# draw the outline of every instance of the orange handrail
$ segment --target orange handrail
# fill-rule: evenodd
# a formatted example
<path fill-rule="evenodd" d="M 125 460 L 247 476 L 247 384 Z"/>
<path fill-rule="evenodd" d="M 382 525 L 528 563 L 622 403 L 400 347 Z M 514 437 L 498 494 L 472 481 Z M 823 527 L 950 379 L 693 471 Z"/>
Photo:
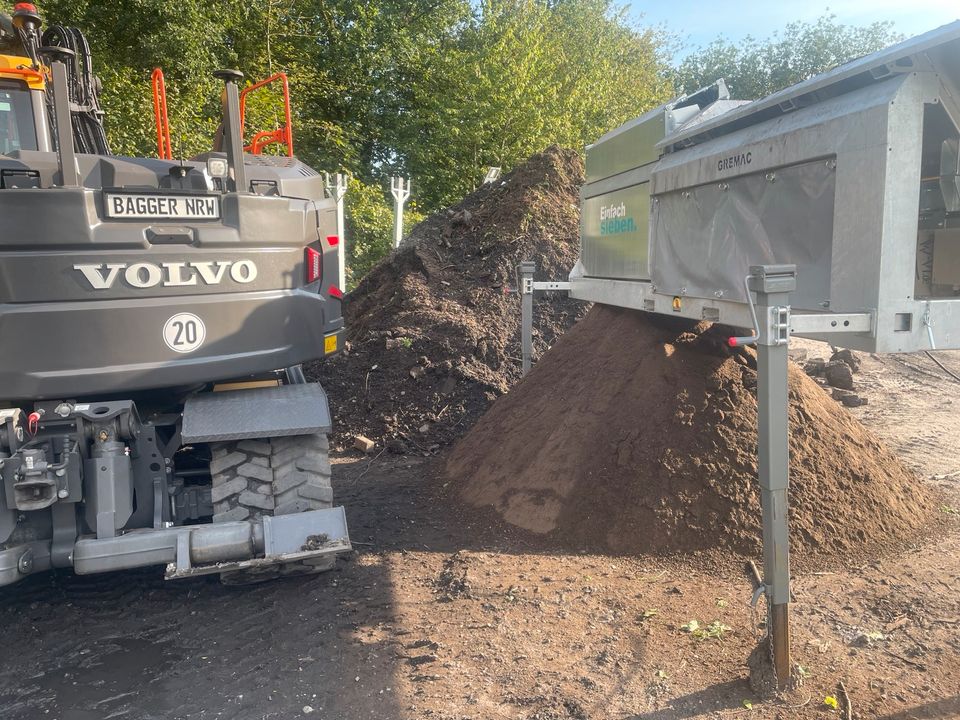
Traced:
<path fill-rule="evenodd" d="M 0 69 L 0 75 L 18 75 L 27 79 L 29 85 L 31 80 L 35 83 L 44 84 L 48 79 L 48 75 L 41 71 L 28 68 L 21 68 L 5 67 Z"/>
<path fill-rule="evenodd" d="M 160 159 L 173 160 L 167 105 L 167 101 L 164 75 L 162 69 L 156 67 L 151 76 L 151 82 L 153 94 L 153 103 L 155 118 L 157 138 L 158 155 Z"/>
<path fill-rule="evenodd" d="M 292 119 L 290 95 L 288 78 L 285 73 L 277 73 L 268 78 L 243 89 L 240 94 L 241 133 L 242 137 L 245 121 L 246 96 L 254 91 L 279 80 L 282 84 L 284 98 L 285 126 L 274 131 L 264 131 L 256 133 L 250 145 L 243 148 L 253 154 L 261 154 L 263 147 L 273 143 L 285 144 L 287 148 L 287 155 L 293 157 L 294 153 L 293 146 Z"/>

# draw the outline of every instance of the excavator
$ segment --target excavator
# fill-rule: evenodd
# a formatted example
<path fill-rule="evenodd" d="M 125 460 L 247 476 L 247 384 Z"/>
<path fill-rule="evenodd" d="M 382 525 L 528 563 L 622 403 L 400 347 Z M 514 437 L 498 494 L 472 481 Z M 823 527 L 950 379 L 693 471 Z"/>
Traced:
<path fill-rule="evenodd" d="M 205 153 L 189 159 L 172 159 L 163 73 L 153 75 L 158 157 L 121 157 L 111 153 L 90 45 L 80 30 L 44 23 L 35 4 L 20 2 L 0 18 L 0 586 L 55 567 L 88 574 L 160 564 L 169 579 L 215 573 L 230 584 L 328 570 L 350 546 L 343 507 L 334 507 L 327 439 L 332 421 L 325 389 L 306 380 L 301 364 L 337 353 L 343 331 L 335 210 L 320 174 L 293 156 L 289 90 L 284 77 L 286 126 L 244 139 L 243 107 L 247 94 L 264 83 L 245 85 L 242 73 L 229 69 L 212 72 L 223 83 L 221 128 Z M 263 153 L 271 143 L 285 153 Z"/>

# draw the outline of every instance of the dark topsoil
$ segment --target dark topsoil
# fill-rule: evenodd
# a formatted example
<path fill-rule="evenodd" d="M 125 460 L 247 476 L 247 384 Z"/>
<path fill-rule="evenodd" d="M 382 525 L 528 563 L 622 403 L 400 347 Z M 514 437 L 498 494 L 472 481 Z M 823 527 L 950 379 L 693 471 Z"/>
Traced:
<path fill-rule="evenodd" d="M 507 397 L 502 398 L 456 446 L 447 464 L 448 481 L 460 485 L 462 497 L 472 505 L 493 507 L 506 521 L 534 532 L 553 535 L 571 545 L 621 553 L 682 552 L 724 548 L 752 555 L 760 550 L 760 521 L 756 450 L 757 421 L 755 356 L 752 351 L 733 351 L 726 346 L 724 329 L 597 305 L 553 347 Z M 791 476 L 790 488 L 792 548 L 806 555 L 844 555 L 852 558 L 919 537 L 936 513 L 936 498 L 871 433 L 792 363 L 789 380 Z"/>
<path fill-rule="evenodd" d="M 342 355 L 307 368 L 308 377 L 320 381 L 329 392 L 334 419 L 334 443 L 349 447 L 355 435 L 364 435 L 394 452 L 429 452 L 449 443 L 471 426 L 494 400 L 520 378 L 519 295 L 505 291 L 517 286 L 516 267 L 524 259 L 538 262 L 537 279 L 565 279 L 578 257 L 579 189 L 583 179 L 583 165 L 578 153 L 554 146 L 534 156 L 498 181 L 481 187 L 457 205 L 432 216 L 415 227 L 400 249 L 376 266 L 349 295 L 344 310 L 348 340 Z M 535 356 L 545 350 L 586 311 L 584 304 L 556 294 L 550 301 L 535 305 Z"/>

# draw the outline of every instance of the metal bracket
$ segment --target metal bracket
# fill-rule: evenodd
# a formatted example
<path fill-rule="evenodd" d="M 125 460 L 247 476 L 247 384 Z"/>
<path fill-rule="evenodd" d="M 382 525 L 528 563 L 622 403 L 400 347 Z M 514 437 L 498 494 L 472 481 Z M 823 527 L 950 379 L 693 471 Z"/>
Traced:
<path fill-rule="evenodd" d="M 790 330 L 790 322 L 791 310 L 790 306 L 772 306 L 768 308 L 766 327 L 761 329 L 760 336 L 758 340 L 758 344 L 770 345 L 775 346 L 785 345 L 789 342 Z"/>
<path fill-rule="evenodd" d="M 538 290 L 547 291 L 569 291 L 571 287 L 570 282 L 558 281 L 540 281 L 532 283 L 532 290 L 534 291 Z"/>
<path fill-rule="evenodd" d="M 874 314 L 870 312 L 842 314 L 838 313 L 806 314 L 793 314 L 790 319 L 790 334 L 802 335 L 806 334 L 815 335 L 833 333 L 872 333 L 874 329 Z"/>

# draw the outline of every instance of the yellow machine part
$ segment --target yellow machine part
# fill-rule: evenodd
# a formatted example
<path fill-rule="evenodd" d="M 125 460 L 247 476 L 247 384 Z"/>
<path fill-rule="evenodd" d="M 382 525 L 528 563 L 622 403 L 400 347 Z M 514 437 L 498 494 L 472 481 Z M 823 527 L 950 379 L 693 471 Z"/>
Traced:
<path fill-rule="evenodd" d="M 45 73 L 32 69 L 32 61 L 27 57 L 13 56 L 0 54 L 0 78 L 18 80 L 26 83 L 31 90 L 45 90 Z"/>

